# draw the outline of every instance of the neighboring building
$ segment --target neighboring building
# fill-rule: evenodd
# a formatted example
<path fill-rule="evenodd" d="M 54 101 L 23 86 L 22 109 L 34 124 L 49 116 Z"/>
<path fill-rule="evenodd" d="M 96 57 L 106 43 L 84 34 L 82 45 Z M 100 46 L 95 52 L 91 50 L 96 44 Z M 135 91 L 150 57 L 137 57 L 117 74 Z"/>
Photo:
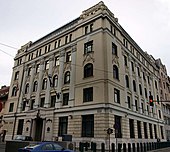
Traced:
<path fill-rule="evenodd" d="M 120 25 L 112 12 L 105 6 L 102 1 L 96 5 L 86 10 L 76 19 L 34 42 L 30 42 L 20 48 L 15 59 L 8 100 L 4 118 L 8 132 L 5 139 L 11 139 L 18 134 L 31 135 L 36 140 L 53 140 L 65 134 L 72 135 L 74 141 L 78 144 L 80 142 L 93 142 L 97 143 L 97 148 L 101 148 L 101 143 L 105 143 L 108 147 L 109 137 L 106 130 L 115 126 L 114 132 L 110 136 L 111 143 L 115 143 L 116 139 L 118 143 L 133 143 L 152 142 L 156 142 L 158 138 L 162 141 L 166 140 L 164 125 L 164 121 L 161 108 L 161 104 L 154 104 L 154 108 L 149 106 L 149 95 L 153 95 L 154 99 L 160 97 L 159 78 L 159 69 L 156 65 L 154 60 L 148 54 L 143 51 Z"/>
<path fill-rule="evenodd" d="M 170 140 L 170 78 L 167 74 L 166 66 L 162 64 L 161 60 L 160 59 L 156 60 L 156 62 L 157 67 L 160 69 L 160 79 L 159 83 L 160 89 L 160 100 L 162 104 L 163 113 L 165 126 L 166 136 L 167 140 Z"/>
<path fill-rule="evenodd" d="M 4 122 L 3 121 L 3 117 L 4 113 L 5 103 L 7 102 L 9 91 L 9 86 L 2 86 L 0 90 L 0 133 L 2 133 L 2 130 L 6 128 L 3 128 Z"/>

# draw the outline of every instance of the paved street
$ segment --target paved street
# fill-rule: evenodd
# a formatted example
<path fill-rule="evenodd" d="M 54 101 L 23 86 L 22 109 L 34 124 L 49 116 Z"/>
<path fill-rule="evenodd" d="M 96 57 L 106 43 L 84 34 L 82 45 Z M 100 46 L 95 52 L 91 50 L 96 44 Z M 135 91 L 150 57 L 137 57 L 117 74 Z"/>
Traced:
<path fill-rule="evenodd" d="M 170 152 L 170 147 L 166 148 L 160 149 L 149 151 L 150 152 Z"/>
<path fill-rule="evenodd" d="M 170 152 L 170 147 L 166 148 L 160 149 L 149 151 L 150 152 Z M 5 152 L 5 143 L 0 143 L 0 152 Z"/>

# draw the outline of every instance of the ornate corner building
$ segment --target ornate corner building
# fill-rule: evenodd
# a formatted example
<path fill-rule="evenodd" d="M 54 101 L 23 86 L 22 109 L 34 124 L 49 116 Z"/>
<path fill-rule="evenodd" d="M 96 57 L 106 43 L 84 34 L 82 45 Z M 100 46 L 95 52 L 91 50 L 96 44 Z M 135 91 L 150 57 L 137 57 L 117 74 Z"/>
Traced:
<path fill-rule="evenodd" d="M 30 42 L 21 47 L 14 60 L 14 64 L 6 111 L 4 116 L 5 124 L 7 131 L 6 139 L 12 139 L 18 134 L 31 135 L 36 141 L 49 140 L 54 140 L 61 137 L 66 134 L 71 135 L 73 140 L 78 144 L 80 142 L 95 142 L 100 147 L 101 143 L 109 144 L 109 136 L 106 130 L 113 127 L 113 132 L 110 136 L 111 142 L 115 142 L 116 138 L 118 143 L 129 143 L 156 142 L 158 138 L 162 141 L 166 140 L 163 114 L 161 108 L 161 102 L 155 102 L 153 107 L 149 105 L 149 96 L 152 95 L 154 100 L 159 100 L 161 95 L 160 83 L 160 69 L 156 64 L 156 60 L 141 49 L 125 30 L 120 25 L 112 12 L 106 7 L 102 1 L 94 6 L 82 12 L 79 17 L 65 25 L 48 34 L 34 42 Z"/>

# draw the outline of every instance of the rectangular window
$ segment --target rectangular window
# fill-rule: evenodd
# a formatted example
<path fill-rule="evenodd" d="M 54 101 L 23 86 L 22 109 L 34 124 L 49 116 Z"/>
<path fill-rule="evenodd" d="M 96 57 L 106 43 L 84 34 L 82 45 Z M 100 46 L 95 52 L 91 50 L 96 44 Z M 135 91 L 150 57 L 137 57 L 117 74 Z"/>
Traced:
<path fill-rule="evenodd" d="M 148 137 L 148 135 L 147 130 L 148 132 L 147 127 L 147 123 L 145 122 L 143 122 L 144 132 L 144 138 L 147 139 Z"/>
<path fill-rule="evenodd" d="M 69 93 L 63 93 L 63 106 L 68 105 L 69 97 Z"/>
<path fill-rule="evenodd" d="M 19 78 L 19 72 L 18 70 L 15 74 L 14 80 L 18 80 Z"/>
<path fill-rule="evenodd" d="M 54 48 L 57 48 L 57 41 L 55 41 Z"/>
<path fill-rule="evenodd" d="M 157 127 L 155 123 L 154 126 L 155 139 L 157 139 Z"/>
<path fill-rule="evenodd" d="M 88 26 L 85 26 L 85 34 L 89 33 L 88 32 Z"/>
<path fill-rule="evenodd" d="M 27 76 L 30 76 L 31 74 L 31 67 L 29 67 L 28 70 Z"/>
<path fill-rule="evenodd" d="M 32 60 L 31 59 L 31 54 L 29 54 L 28 57 L 28 61 Z"/>
<path fill-rule="evenodd" d="M 36 67 L 36 73 L 39 73 L 40 69 L 40 64 L 37 64 Z"/>
<path fill-rule="evenodd" d="M 17 135 L 22 135 L 24 122 L 24 119 L 19 119 L 17 131 Z"/>
<path fill-rule="evenodd" d="M 149 123 L 149 127 L 150 135 L 150 139 L 153 139 L 153 133 L 152 128 L 152 124 Z"/>
<path fill-rule="evenodd" d="M 51 95 L 51 100 L 50 107 L 55 107 L 56 97 L 56 95 L 52 96 Z"/>
<path fill-rule="evenodd" d="M 142 87 L 140 83 L 139 85 L 139 90 L 141 96 L 142 94 Z"/>
<path fill-rule="evenodd" d="M 116 32 L 116 28 L 114 28 L 114 36 L 117 36 Z"/>
<path fill-rule="evenodd" d="M 25 111 L 27 101 L 23 101 L 22 110 L 23 111 Z"/>
<path fill-rule="evenodd" d="M 136 99 L 135 102 L 136 111 L 138 111 L 138 101 Z"/>
<path fill-rule="evenodd" d="M 59 56 L 55 57 L 55 66 L 58 66 L 59 64 Z"/>
<path fill-rule="evenodd" d="M 45 97 L 43 97 L 42 99 L 41 97 L 40 106 L 40 107 L 44 107 L 45 101 Z"/>
<path fill-rule="evenodd" d="M 141 103 L 142 113 L 144 113 L 144 103 Z"/>
<path fill-rule="evenodd" d="M 151 77 L 147 76 L 148 82 L 149 85 L 150 83 L 150 78 Z"/>
<path fill-rule="evenodd" d="M 21 58 L 17 60 L 17 65 L 21 65 L 22 61 L 22 58 Z"/>
<path fill-rule="evenodd" d="M 68 117 L 59 117 L 59 125 L 58 136 L 63 136 L 61 135 L 67 134 L 68 121 Z"/>
<path fill-rule="evenodd" d="M 67 52 L 66 53 L 66 62 L 71 62 L 71 51 Z"/>
<path fill-rule="evenodd" d="M 149 105 L 147 105 L 148 116 L 150 112 L 149 108 L 150 110 Z"/>
<path fill-rule="evenodd" d="M 39 56 L 41 56 L 41 48 L 39 51 Z"/>
<path fill-rule="evenodd" d="M 127 65 L 127 58 L 128 57 L 124 56 L 124 63 L 126 67 Z"/>
<path fill-rule="evenodd" d="M 134 71 L 134 64 L 135 63 L 131 62 L 131 66 L 133 73 Z"/>
<path fill-rule="evenodd" d="M 114 102 L 119 103 L 120 103 L 120 91 L 119 90 L 115 88 L 114 91 Z"/>
<path fill-rule="evenodd" d="M 164 139 L 163 126 L 160 126 L 161 131 L 161 135 L 162 139 Z"/>
<path fill-rule="evenodd" d="M 139 121 L 137 121 L 137 126 L 138 134 L 138 138 L 142 138 L 141 127 L 141 122 Z"/>
<path fill-rule="evenodd" d="M 65 44 L 69 43 L 68 42 L 68 36 L 66 36 L 65 39 Z"/>
<path fill-rule="evenodd" d="M 159 110 L 158 109 L 159 113 L 159 117 L 161 120 L 161 111 Z"/>
<path fill-rule="evenodd" d="M 48 70 L 49 68 L 49 61 L 47 61 L 49 60 L 45 61 L 45 70 Z"/>
<path fill-rule="evenodd" d="M 94 115 L 92 114 L 90 115 L 82 115 L 82 134 L 81 132 L 82 137 L 94 137 Z"/>
<path fill-rule="evenodd" d="M 143 80 L 146 81 L 145 74 L 145 72 L 143 72 Z M 146 71 L 145 68 L 144 71 Z"/>
<path fill-rule="evenodd" d="M 51 44 L 49 44 L 48 47 L 48 53 L 51 49 Z"/>
<path fill-rule="evenodd" d="M 61 40 L 59 38 L 58 42 L 58 46 L 59 48 L 61 44 Z"/>
<path fill-rule="evenodd" d="M 47 46 L 45 46 L 45 53 L 47 53 Z"/>
<path fill-rule="evenodd" d="M 13 112 L 14 104 L 15 103 L 10 103 L 9 110 L 9 112 Z"/>
<path fill-rule="evenodd" d="M 148 96 L 147 93 L 147 89 L 145 87 L 145 98 L 149 97 Z"/>
<path fill-rule="evenodd" d="M 30 110 L 33 110 L 34 109 L 35 99 L 32 99 L 31 101 Z"/>
<path fill-rule="evenodd" d="M 110 30 L 113 35 L 113 27 L 114 26 L 110 25 Z"/>
<path fill-rule="evenodd" d="M 94 31 L 93 30 L 93 24 L 90 24 L 90 32 Z"/>
<path fill-rule="evenodd" d="M 135 138 L 134 127 L 134 120 L 133 119 L 129 119 L 129 124 L 130 134 L 130 138 Z"/>
<path fill-rule="evenodd" d="M 128 108 L 131 108 L 131 101 L 130 96 L 127 96 Z"/>
<path fill-rule="evenodd" d="M 36 57 L 38 57 L 39 51 L 38 49 L 36 52 Z"/>
<path fill-rule="evenodd" d="M 93 41 L 90 41 L 84 44 L 84 54 L 91 53 L 93 50 Z"/>
<path fill-rule="evenodd" d="M 72 40 L 72 34 L 70 34 L 69 37 L 69 42 L 73 41 Z"/>
<path fill-rule="evenodd" d="M 93 87 L 89 87 L 91 88 L 87 88 L 83 89 L 83 102 L 86 102 L 93 101 Z"/>
<path fill-rule="evenodd" d="M 113 42 L 112 45 L 112 54 L 116 56 L 118 55 L 117 52 L 117 47 Z"/>
<path fill-rule="evenodd" d="M 115 129 L 115 138 L 122 138 L 121 125 L 121 116 L 119 116 L 115 115 L 114 119 L 115 117 L 115 125 L 114 123 L 115 127 L 114 126 Z"/>
<path fill-rule="evenodd" d="M 138 75 L 140 78 L 140 69 L 141 68 L 137 67 Z"/>

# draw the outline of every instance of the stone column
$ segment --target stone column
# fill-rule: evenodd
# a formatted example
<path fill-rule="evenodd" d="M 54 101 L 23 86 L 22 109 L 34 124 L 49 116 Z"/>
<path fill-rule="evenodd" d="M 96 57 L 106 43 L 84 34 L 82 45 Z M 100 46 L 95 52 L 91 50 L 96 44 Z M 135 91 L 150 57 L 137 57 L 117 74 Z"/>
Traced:
<path fill-rule="evenodd" d="M 122 125 L 122 138 L 126 138 L 124 139 L 130 138 L 129 124 L 129 119 L 126 115 L 125 117 L 122 117 L 122 123 L 121 121 Z"/>

